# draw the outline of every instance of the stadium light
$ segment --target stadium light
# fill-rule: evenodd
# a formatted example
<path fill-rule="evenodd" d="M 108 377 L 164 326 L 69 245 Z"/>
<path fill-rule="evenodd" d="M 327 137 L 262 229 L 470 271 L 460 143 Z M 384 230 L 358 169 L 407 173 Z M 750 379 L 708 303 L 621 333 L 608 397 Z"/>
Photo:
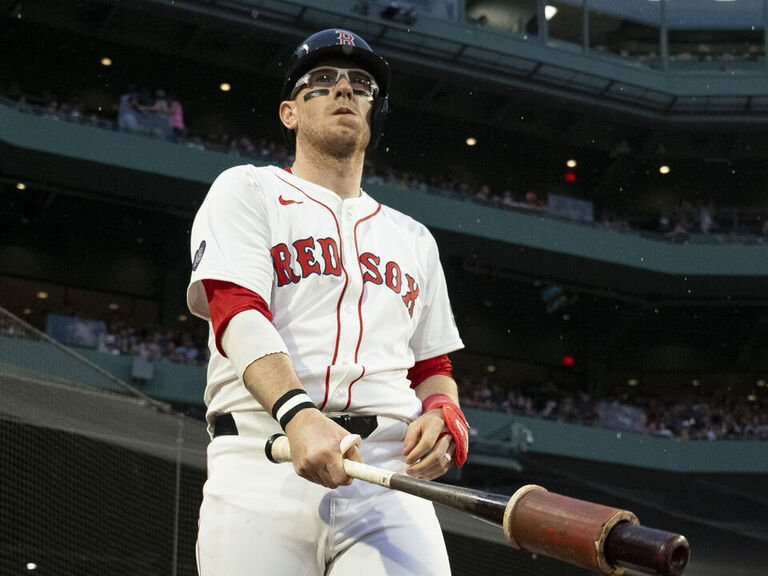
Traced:
<path fill-rule="evenodd" d="M 43 291 L 38 291 L 36 295 L 38 299 L 46 300 L 49 296 L 49 295 L 47 292 Z"/>
<path fill-rule="evenodd" d="M 470 146 L 474 146 L 477 144 L 477 140 L 473 137 L 468 137 L 466 140 L 466 145 L 472 147 Z"/>
<path fill-rule="evenodd" d="M 221 91 L 226 92 L 230 91 L 231 89 L 231 85 L 228 83 L 221 83 L 219 87 Z"/>
<path fill-rule="evenodd" d="M 631 387 L 633 387 L 637 386 L 639 382 L 638 381 L 637 379 L 632 378 L 627 381 L 627 385 Z"/>
<path fill-rule="evenodd" d="M 112 61 L 111 58 L 107 57 L 103 57 L 100 61 L 101 65 L 108 67 L 112 65 Z"/>
<path fill-rule="evenodd" d="M 577 161 L 574 159 L 568 159 L 566 163 L 567 167 L 570 168 L 575 168 L 577 165 Z"/>
<path fill-rule="evenodd" d="M 18 182 L 15 187 L 19 190 L 24 190 L 26 189 L 26 185 L 22 182 Z"/>
<path fill-rule="evenodd" d="M 659 167 L 659 173 L 663 175 L 669 174 L 671 170 L 669 166 L 667 165 L 663 165 Z"/>
<path fill-rule="evenodd" d="M 545 17 L 548 21 L 552 19 L 558 12 L 558 8 L 555 7 L 548 4 L 545 8 Z"/>

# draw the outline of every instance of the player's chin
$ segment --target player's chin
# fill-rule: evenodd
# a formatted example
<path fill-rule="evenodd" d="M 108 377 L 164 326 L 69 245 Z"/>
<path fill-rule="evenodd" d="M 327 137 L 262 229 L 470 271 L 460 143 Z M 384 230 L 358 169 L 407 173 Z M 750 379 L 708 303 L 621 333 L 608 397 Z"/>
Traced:
<path fill-rule="evenodd" d="M 330 150 L 337 154 L 344 155 L 366 149 L 370 137 L 368 131 L 343 127 L 337 127 L 330 132 L 327 138 Z"/>

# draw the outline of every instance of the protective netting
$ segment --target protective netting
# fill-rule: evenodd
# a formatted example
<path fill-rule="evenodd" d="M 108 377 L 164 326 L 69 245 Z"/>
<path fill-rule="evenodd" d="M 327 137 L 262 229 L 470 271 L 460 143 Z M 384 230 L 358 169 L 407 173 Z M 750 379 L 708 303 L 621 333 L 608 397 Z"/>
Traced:
<path fill-rule="evenodd" d="M 194 551 L 197 517 L 205 474 L 205 449 L 208 439 L 204 424 L 171 411 L 165 404 L 153 400 L 44 335 L 0 307 L 0 483 L 0 574 L 73 575 L 196 574 Z"/>
<path fill-rule="evenodd" d="M 89 438 L 81 435 L 3 420 L 0 425 L 3 448 L 0 454 L 0 497 L 3 521 L 0 525 L 0 574 L 80 575 L 195 574 L 194 549 L 196 534 L 196 515 L 200 500 L 204 470 Z"/>
<path fill-rule="evenodd" d="M 205 451 L 208 439 L 204 424 L 173 412 L 59 345 L 0 308 L 0 481 L 0 576 L 15 574 L 70 576 L 137 575 L 196 575 L 195 550 L 198 512 L 205 478 Z M 437 509 L 444 530 L 454 576 L 535 575 L 583 576 L 586 572 L 555 561 L 510 549 L 505 543 L 500 528 L 441 507 Z"/>

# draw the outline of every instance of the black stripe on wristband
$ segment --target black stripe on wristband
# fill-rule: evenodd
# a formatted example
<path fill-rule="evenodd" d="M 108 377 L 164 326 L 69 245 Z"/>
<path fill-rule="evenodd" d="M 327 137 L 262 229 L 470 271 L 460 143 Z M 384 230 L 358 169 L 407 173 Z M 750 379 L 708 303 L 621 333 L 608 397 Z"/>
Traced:
<path fill-rule="evenodd" d="M 285 403 L 296 396 L 302 394 L 306 395 L 305 391 L 301 389 L 292 389 L 287 392 L 276 401 L 273 406 L 271 411 L 274 419 L 278 420 L 278 413 Z"/>
<path fill-rule="evenodd" d="M 300 411 L 307 408 L 316 408 L 315 404 L 310 401 L 300 403 L 293 408 L 285 413 L 279 421 L 281 428 L 285 429 L 286 426 L 295 415 Z"/>

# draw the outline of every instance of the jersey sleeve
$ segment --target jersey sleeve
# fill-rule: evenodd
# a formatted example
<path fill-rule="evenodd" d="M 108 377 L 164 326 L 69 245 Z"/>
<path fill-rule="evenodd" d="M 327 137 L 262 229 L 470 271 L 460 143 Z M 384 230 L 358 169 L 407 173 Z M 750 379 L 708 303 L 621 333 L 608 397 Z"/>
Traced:
<path fill-rule="evenodd" d="M 418 323 L 410 341 L 410 346 L 416 362 L 449 353 L 464 347 L 454 320 L 450 304 L 444 273 L 439 258 L 437 246 L 433 238 L 429 234 L 429 248 L 426 255 L 427 261 L 428 279 L 426 289 L 426 298 L 423 310 Z"/>
<path fill-rule="evenodd" d="M 203 280 L 217 280 L 231 282 L 254 292 L 270 305 L 273 274 L 270 249 L 271 235 L 268 205 L 254 166 L 238 166 L 224 171 L 213 183 L 195 218 L 191 232 L 191 249 L 192 271 L 187 293 L 187 303 L 191 313 L 205 320 L 211 319 Z"/>

